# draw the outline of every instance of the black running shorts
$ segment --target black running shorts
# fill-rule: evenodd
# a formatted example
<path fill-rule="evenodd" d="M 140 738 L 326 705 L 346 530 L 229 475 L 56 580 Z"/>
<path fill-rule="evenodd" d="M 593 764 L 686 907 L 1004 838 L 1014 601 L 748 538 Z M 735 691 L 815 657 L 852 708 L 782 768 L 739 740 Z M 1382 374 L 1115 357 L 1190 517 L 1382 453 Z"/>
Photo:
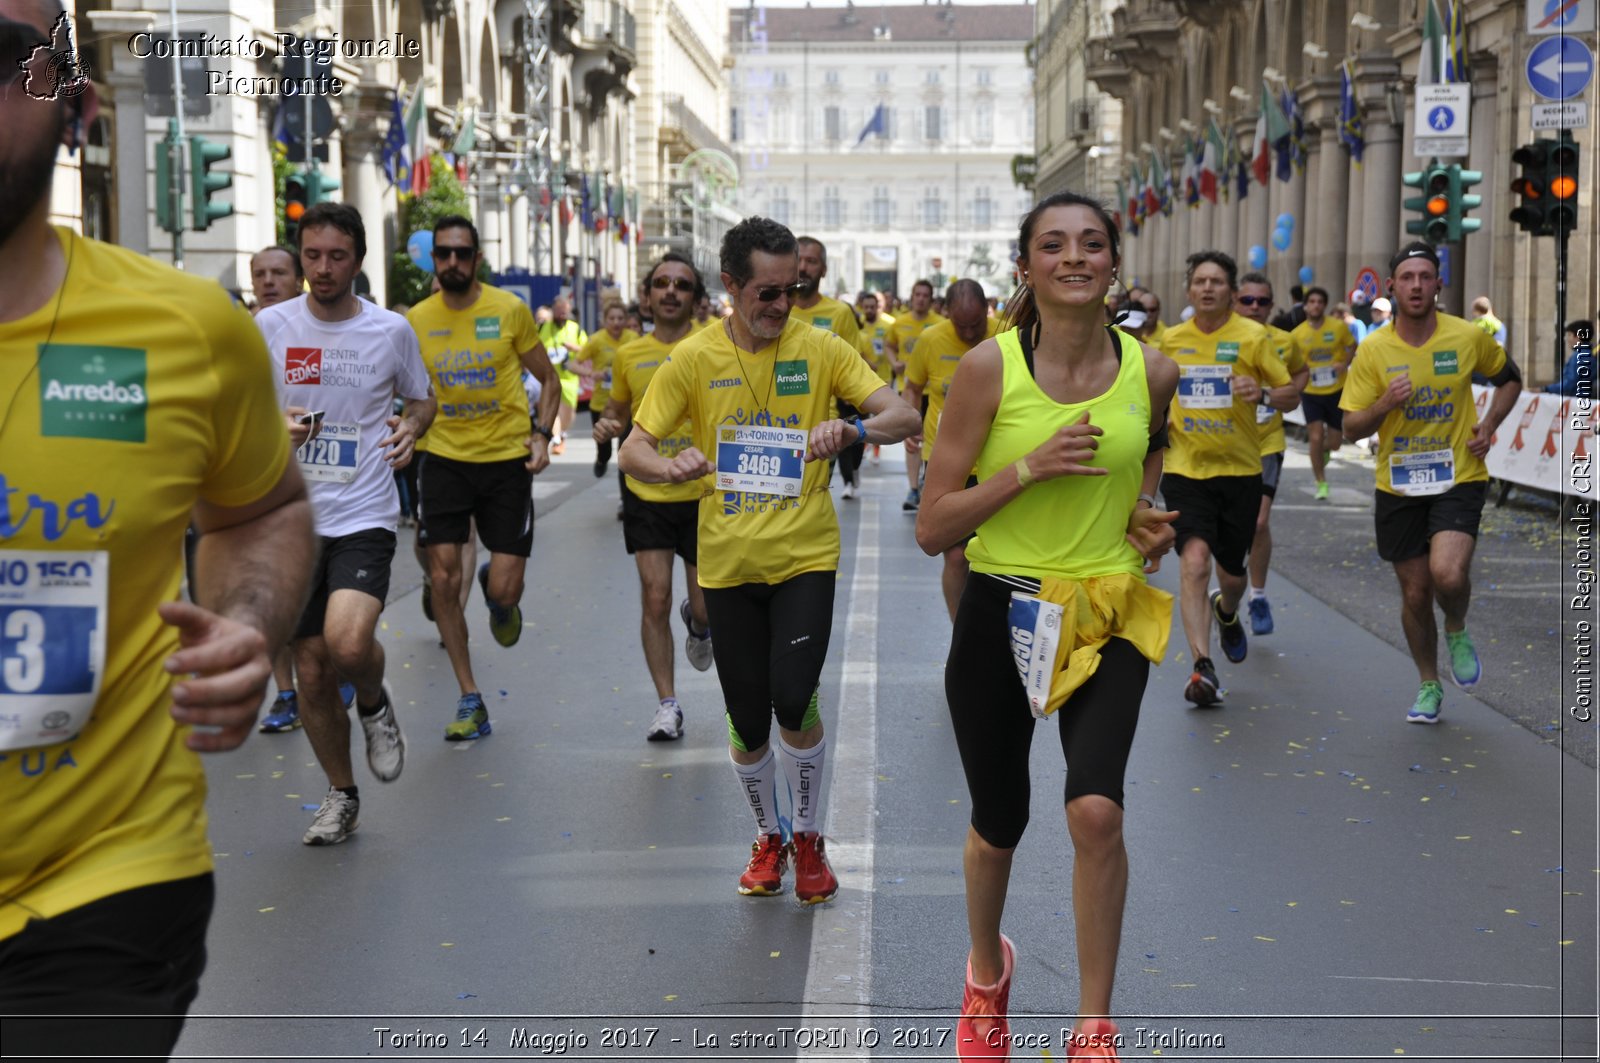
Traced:
<path fill-rule="evenodd" d="M 624 545 L 629 556 L 643 550 L 671 550 L 689 565 L 697 565 L 697 540 L 699 503 L 695 501 L 659 502 L 640 498 L 624 484 L 623 495 Z"/>
<path fill-rule="evenodd" d="M 1438 531 L 1456 531 L 1477 537 L 1488 488 L 1487 480 L 1457 484 L 1442 494 L 1423 497 L 1410 497 L 1377 490 L 1374 510 L 1376 541 L 1380 558 L 1390 562 L 1399 562 L 1428 554 L 1430 538 Z"/>
<path fill-rule="evenodd" d="M 1162 477 L 1160 487 L 1166 509 L 1180 513 L 1173 525 L 1176 535 L 1175 549 L 1181 554 L 1188 539 L 1199 538 L 1207 544 L 1219 567 L 1232 575 L 1242 576 L 1246 573 L 1245 560 L 1253 541 L 1263 491 L 1261 475 L 1223 476 L 1196 479 L 1166 472 Z"/>
<path fill-rule="evenodd" d="M 1319 421 L 1326 422 L 1329 427 L 1337 431 L 1342 431 L 1342 422 L 1343 412 L 1339 404 L 1342 391 L 1331 394 L 1301 394 L 1301 408 L 1307 425 Z"/>
<path fill-rule="evenodd" d="M 376 598 L 380 605 L 386 601 L 396 543 L 395 532 L 385 529 L 367 529 L 345 536 L 319 538 L 319 554 L 313 573 L 311 595 L 294 634 L 296 640 L 322 635 L 328 602 L 333 592 L 339 590 L 355 590 Z"/>
<path fill-rule="evenodd" d="M 534 508 L 532 498 L 532 476 L 521 457 L 482 463 L 460 461 L 426 452 L 419 475 L 421 541 L 425 544 L 467 543 L 474 518 L 481 541 L 490 552 L 528 558 L 533 544 Z"/>

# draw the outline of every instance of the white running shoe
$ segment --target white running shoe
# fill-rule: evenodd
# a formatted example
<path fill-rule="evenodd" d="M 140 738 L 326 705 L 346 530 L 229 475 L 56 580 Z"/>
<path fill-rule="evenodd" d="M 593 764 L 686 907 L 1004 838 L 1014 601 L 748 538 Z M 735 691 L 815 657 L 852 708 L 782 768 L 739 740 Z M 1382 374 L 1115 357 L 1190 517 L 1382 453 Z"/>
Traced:
<path fill-rule="evenodd" d="M 394 711 L 392 693 L 386 680 L 383 685 L 384 707 L 381 712 L 372 716 L 363 715 L 357 710 L 365 738 L 367 763 L 374 776 L 384 782 L 394 781 L 402 773 L 405 756 L 405 741 Z"/>
<path fill-rule="evenodd" d="M 330 787 L 303 839 L 304 844 L 314 846 L 334 845 L 343 842 L 358 826 L 359 800 Z"/>
<path fill-rule="evenodd" d="M 709 627 L 703 634 L 697 635 L 694 630 L 689 601 L 686 597 L 680 604 L 680 617 L 688 631 L 685 642 L 685 649 L 688 660 L 695 669 L 703 672 L 710 668 L 714 660 L 712 637 Z"/>
<path fill-rule="evenodd" d="M 677 740 L 683 736 L 683 713 L 674 701 L 660 704 L 647 733 L 647 740 L 652 742 Z"/>

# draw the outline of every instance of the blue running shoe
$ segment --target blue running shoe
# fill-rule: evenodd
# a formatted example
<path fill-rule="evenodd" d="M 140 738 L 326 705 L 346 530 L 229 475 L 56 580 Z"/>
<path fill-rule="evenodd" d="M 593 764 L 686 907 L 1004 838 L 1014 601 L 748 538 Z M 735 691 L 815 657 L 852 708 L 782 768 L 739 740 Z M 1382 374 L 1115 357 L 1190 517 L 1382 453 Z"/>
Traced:
<path fill-rule="evenodd" d="M 1416 724 L 1432 725 L 1439 723 L 1442 700 L 1442 685 L 1437 681 L 1423 681 L 1414 704 L 1407 714 L 1407 721 Z"/>
<path fill-rule="evenodd" d="M 1250 599 L 1248 603 L 1248 609 L 1251 622 L 1251 633 L 1257 636 L 1271 634 L 1274 630 L 1274 623 L 1268 599 L 1264 596 Z"/>
<path fill-rule="evenodd" d="M 260 733 L 283 733 L 299 728 L 302 724 L 298 712 L 297 693 L 291 689 L 279 692 L 269 712 L 262 719 L 259 725 Z"/>
<path fill-rule="evenodd" d="M 1230 662 L 1235 664 L 1243 662 L 1247 655 L 1247 639 L 1243 625 L 1236 610 L 1232 615 L 1226 615 L 1222 612 L 1221 603 L 1222 596 L 1220 590 L 1212 592 L 1210 599 L 1213 614 L 1219 626 L 1220 644 L 1225 656 Z"/>
<path fill-rule="evenodd" d="M 490 735 L 492 727 L 481 694 L 471 693 L 462 696 L 459 700 L 455 718 L 446 728 L 445 737 L 447 741 L 473 740 Z"/>

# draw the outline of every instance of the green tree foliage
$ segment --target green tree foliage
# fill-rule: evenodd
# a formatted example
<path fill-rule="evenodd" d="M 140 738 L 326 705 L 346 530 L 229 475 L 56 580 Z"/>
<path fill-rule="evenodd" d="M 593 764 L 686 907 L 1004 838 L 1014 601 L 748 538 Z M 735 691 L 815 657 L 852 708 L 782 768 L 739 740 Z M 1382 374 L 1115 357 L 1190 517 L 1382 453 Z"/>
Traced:
<path fill-rule="evenodd" d="M 431 184 L 424 195 L 404 198 L 399 213 L 399 245 L 393 256 L 388 276 L 388 305 L 399 303 L 414 305 L 430 295 L 432 275 L 412 264 L 405 246 L 412 233 L 422 230 L 430 231 L 438 220 L 454 213 L 472 218 L 469 199 L 452 166 L 436 153 L 430 156 Z M 486 270 L 480 270 L 480 277 L 485 275 Z"/>

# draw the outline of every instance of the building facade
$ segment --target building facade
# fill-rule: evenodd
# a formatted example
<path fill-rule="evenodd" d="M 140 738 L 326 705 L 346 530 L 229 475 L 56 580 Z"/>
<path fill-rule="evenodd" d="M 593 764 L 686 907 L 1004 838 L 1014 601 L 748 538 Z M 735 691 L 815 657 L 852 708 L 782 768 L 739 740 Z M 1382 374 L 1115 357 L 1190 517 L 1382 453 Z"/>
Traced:
<path fill-rule="evenodd" d="M 339 95 L 324 97 L 332 118 L 322 170 L 340 184 L 331 197 L 357 206 L 367 224 L 366 284 L 382 301 L 390 258 L 411 234 L 398 231 L 400 194 L 383 162 L 397 101 L 406 108 L 421 85 L 423 109 L 420 141 L 429 152 L 447 153 L 462 176 L 490 267 L 622 283 L 635 274 L 659 169 L 662 101 L 640 88 L 666 83 L 643 68 L 649 60 L 667 63 L 674 84 L 688 85 L 666 40 L 679 39 L 678 22 L 699 27 L 703 91 L 690 91 L 676 112 L 682 124 L 726 122 L 722 72 L 726 19 L 724 0 L 702 0 L 689 19 L 674 0 L 598 0 L 285 0 L 264 4 L 232 0 L 179 0 L 180 34 L 200 41 L 202 53 L 181 59 L 187 93 L 183 131 L 228 147 L 232 157 L 214 169 L 232 176 L 232 187 L 220 196 L 236 209 L 204 231 L 183 233 L 185 269 L 247 291 L 249 255 L 273 241 L 280 213 L 273 163 L 285 113 L 304 106 L 304 97 L 284 95 L 283 33 L 337 42 L 330 73 L 342 83 Z M 172 237 L 156 224 L 155 146 L 167 133 L 171 91 L 170 16 L 133 0 L 79 0 L 74 6 L 79 48 L 101 99 L 101 115 L 86 131 L 87 151 L 59 160 L 52 207 L 57 221 L 157 258 L 172 254 Z M 581 208 L 585 188 L 594 193 L 587 224 Z"/>
<path fill-rule="evenodd" d="M 1203 135 L 1214 120 L 1237 165 L 1250 161 L 1264 82 L 1275 101 L 1291 88 L 1302 112 L 1304 156 L 1285 182 L 1272 175 L 1267 183 L 1226 181 L 1217 203 L 1184 204 L 1181 185 L 1170 214 L 1156 211 L 1126 241 L 1124 276 L 1154 286 L 1168 305 L 1182 305 L 1184 255 L 1204 247 L 1219 247 L 1246 263 L 1253 248 L 1267 251 L 1267 271 L 1281 293 L 1303 275 L 1346 298 L 1371 269 L 1382 281 L 1392 251 L 1406 241 L 1404 199 L 1420 194 L 1404 186 L 1403 174 L 1421 169 L 1429 157 L 1415 153 L 1417 84 L 1428 0 L 1130 0 L 1088 19 L 1082 100 L 1108 97 L 1121 102 L 1120 128 L 1095 146 L 1111 157 L 1128 196 L 1134 165 L 1146 174 L 1157 156 L 1165 173 L 1182 174 L 1184 139 Z M 1530 31 L 1529 5 L 1486 0 L 1441 1 L 1436 9 L 1448 35 L 1453 8 L 1464 27 L 1460 51 L 1471 85 L 1468 153 L 1455 161 L 1485 176 L 1471 191 L 1482 196 L 1480 229 L 1447 248 L 1445 310 L 1459 314 L 1478 295 L 1488 295 L 1509 329 L 1509 348 L 1537 382 L 1551 379 L 1560 352 L 1556 304 L 1556 240 L 1529 236 L 1511 222 L 1514 149 L 1532 140 L 1532 108 L 1541 103 L 1524 74 L 1530 49 L 1541 38 Z M 1588 127 L 1572 133 L 1580 145 L 1579 226 L 1569 241 L 1567 318 L 1594 318 L 1597 280 L 1595 133 Z M 1051 84 L 1065 60 L 1066 106 L 1041 110 L 1040 153 L 1047 158 L 1061 140 L 1071 140 L 1073 73 L 1063 56 L 1083 23 L 1070 14 L 1052 19 L 1041 4 L 1040 83 Z M 1342 134 L 1341 101 L 1346 73 L 1361 132 L 1359 166 Z M 1596 115 L 1597 89 L 1592 82 L 1580 97 Z M 1273 237 L 1284 215 L 1293 220 L 1287 239 Z"/>
<path fill-rule="evenodd" d="M 907 294 L 913 281 L 926 276 L 939 284 L 964 276 L 980 280 L 993 295 L 1009 292 L 1018 221 L 1031 204 L 1031 195 L 1012 181 L 1012 160 L 1033 151 L 1033 83 L 1025 52 L 1033 33 L 1032 5 L 948 5 L 857 7 L 743 8 L 732 13 L 732 139 L 742 170 L 738 199 L 741 213 L 766 215 L 823 241 L 829 249 L 828 293 L 854 293 L 865 287 Z"/>
<path fill-rule="evenodd" d="M 1041 0 L 1035 7 L 1035 40 L 1032 50 L 1038 84 L 1035 98 L 1037 173 L 1034 189 L 1039 198 L 1063 191 L 1076 191 L 1110 203 L 1114 198 L 1115 177 L 1122 164 L 1122 103 L 1117 97 L 1101 92 L 1088 73 L 1089 39 L 1104 36 L 1115 0 Z"/>

